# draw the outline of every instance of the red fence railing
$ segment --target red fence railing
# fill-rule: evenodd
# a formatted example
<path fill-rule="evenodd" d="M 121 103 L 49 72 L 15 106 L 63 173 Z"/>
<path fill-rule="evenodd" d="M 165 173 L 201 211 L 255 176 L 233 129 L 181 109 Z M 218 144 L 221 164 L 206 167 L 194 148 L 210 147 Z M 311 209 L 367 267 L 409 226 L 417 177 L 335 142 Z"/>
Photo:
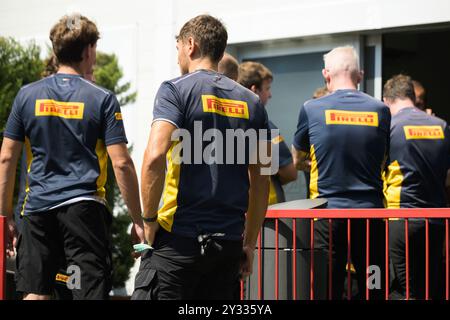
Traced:
<path fill-rule="evenodd" d="M 314 272 L 314 218 L 327 219 L 330 225 L 334 219 L 347 219 L 347 246 L 351 245 L 351 230 L 350 219 L 366 219 L 366 267 L 369 266 L 370 219 L 384 219 L 386 235 L 385 240 L 385 270 L 385 299 L 389 299 L 389 223 L 388 218 L 400 218 L 405 219 L 406 269 L 406 278 L 409 279 L 409 258 L 408 219 L 415 218 L 424 218 L 426 230 L 425 235 L 425 270 L 426 274 L 425 289 L 425 299 L 429 299 L 430 282 L 429 277 L 429 239 L 430 235 L 429 228 L 429 219 L 436 218 L 445 219 L 445 299 L 449 301 L 450 293 L 449 284 L 450 280 L 449 245 L 449 228 L 450 208 L 440 208 L 438 209 L 350 209 L 346 210 L 334 209 L 294 210 L 287 209 L 268 210 L 265 222 L 274 220 L 275 226 L 275 270 L 274 278 L 275 284 L 274 289 L 275 299 L 279 299 L 280 293 L 279 283 L 281 275 L 279 265 L 279 259 L 280 249 L 278 244 L 279 238 L 280 219 L 292 219 L 292 287 L 292 299 L 298 299 L 297 284 L 298 280 L 297 267 L 297 228 L 296 219 L 307 219 L 311 220 L 310 233 L 310 267 L 309 272 L 310 282 L 309 297 L 312 301 L 315 297 L 314 286 L 315 277 Z M 6 218 L 0 215 L 0 300 L 5 299 L 6 253 Z M 264 286 L 262 252 L 262 240 L 260 235 L 258 240 L 257 257 L 257 267 L 254 271 L 257 278 L 257 299 L 263 299 L 262 289 Z M 350 300 L 351 280 L 350 268 L 348 268 L 348 279 L 347 296 Z M 410 298 L 410 283 L 406 281 L 406 299 Z M 328 276 L 331 284 L 332 263 L 328 263 Z M 332 248 L 332 231 L 329 227 L 329 247 Z M 332 297 L 331 285 L 328 285 L 328 298 Z M 244 298 L 244 285 L 241 283 L 241 298 Z M 369 292 L 366 285 L 366 299 L 369 299 Z M 331 250 L 329 250 L 328 262 L 331 262 Z M 350 250 L 346 259 L 350 261 Z"/>
<path fill-rule="evenodd" d="M 314 243 L 314 227 L 315 219 L 328 219 L 329 231 L 328 270 L 328 288 L 327 295 L 328 299 L 332 299 L 332 273 L 333 269 L 332 260 L 332 230 L 331 225 L 335 219 L 347 219 L 347 266 L 351 263 L 351 219 L 365 219 L 365 243 L 366 254 L 365 259 L 366 269 L 370 264 L 369 260 L 371 229 L 371 220 L 376 219 L 382 222 L 384 218 L 385 242 L 384 246 L 385 256 L 385 277 L 384 281 L 385 291 L 384 299 L 388 300 L 390 283 L 389 272 L 389 219 L 404 219 L 405 223 L 406 285 L 406 300 L 410 299 L 410 274 L 411 270 L 409 252 L 410 248 L 409 231 L 409 219 L 416 218 L 425 219 L 425 300 L 430 299 L 430 281 L 429 277 L 430 267 L 429 219 L 444 219 L 445 223 L 445 299 L 449 300 L 450 293 L 449 284 L 450 280 L 449 265 L 449 228 L 450 208 L 437 208 L 429 209 L 417 208 L 411 209 L 312 209 L 304 210 L 282 209 L 272 209 L 267 211 L 265 225 L 269 222 L 274 223 L 274 249 L 275 253 L 274 280 L 274 300 L 280 299 L 280 275 L 279 256 L 282 251 L 279 247 L 279 220 L 292 219 L 292 237 L 291 241 L 292 247 L 284 250 L 290 252 L 291 257 L 286 260 L 292 260 L 291 267 L 285 269 L 292 273 L 290 277 L 292 281 L 289 296 L 293 299 L 298 299 L 297 244 L 297 220 L 306 219 L 310 221 L 309 280 L 309 299 L 315 300 L 315 281 L 314 266 L 315 262 Z M 257 280 L 252 282 L 252 287 L 256 281 L 257 294 L 252 296 L 246 295 L 251 299 L 265 299 L 263 293 L 266 278 L 264 273 L 262 232 L 261 232 L 258 239 L 256 256 L 257 266 L 254 270 Z M 352 284 L 351 279 L 351 271 L 348 266 L 347 271 L 347 299 L 351 299 Z M 241 283 L 241 299 L 243 299 L 250 286 L 248 280 Z M 365 297 L 368 301 L 370 296 L 368 285 L 365 287 Z M 366 271 L 366 283 L 369 276 Z M 273 267 L 269 264 L 268 270 Z M 286 279 L 285 274 L 282 279 Z"/>
<path fill-rule="evenodd" d="M 2 216 L 0 216 L 0 300 L 4 300 L 5 298 L 5 294 L 6 274 L 6 221 L 6 217 Z"/>

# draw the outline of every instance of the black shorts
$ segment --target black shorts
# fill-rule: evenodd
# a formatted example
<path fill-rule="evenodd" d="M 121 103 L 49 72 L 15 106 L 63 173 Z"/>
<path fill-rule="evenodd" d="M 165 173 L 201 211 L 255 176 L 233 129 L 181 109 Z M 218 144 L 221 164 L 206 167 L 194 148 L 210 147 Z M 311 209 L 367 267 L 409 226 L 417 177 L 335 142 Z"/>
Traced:
<path fill-rule="evenodd" d="M 27 294 L 28 293 L 44 295 L 50 295 L 54 292 L 55 280 L 56 275 L 63 263 L 67 263 L 68 273 L 74 276 L 69 280 L 72 293 L 74 299 L 104 299 L 108 298 L 111 287 L 112 266 L 111 261 L 111 235 L 110 228 L 113 217 L 105 206 L 94 201 L 82 201 L 70 205 L 32 215 L 23 216 L 23 228 L 18 240 L 16 265 L 17 263 L 16 282 L 17 291 Z M 77 274 L 81 275 L 78 279 Z"/>
<path fill-rule="evenodd" d="M 235 299 L 236 280 L 239 274 L 239 269 L 242 256 L 242 241 L 220 240 L 215 240 L 223 249 L 219 251 L 212 249 L 202 256 L 200 252 L 200 245 L 196 238 L 188 238 L 170 233 L 161 228 L 156 235 L 152 251 L 148 250 L 143 255 L 139 271 L 135 279 L 135 290 L 132 296 L 132 300 L 231 300 Z"/>

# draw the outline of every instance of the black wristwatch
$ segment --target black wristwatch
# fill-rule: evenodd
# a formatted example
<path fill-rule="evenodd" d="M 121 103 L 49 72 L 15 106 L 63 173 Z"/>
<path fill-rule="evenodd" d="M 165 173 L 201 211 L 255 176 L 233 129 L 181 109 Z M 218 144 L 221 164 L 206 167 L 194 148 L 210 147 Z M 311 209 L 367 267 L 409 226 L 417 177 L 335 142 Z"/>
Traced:
<path fill-rule="evenodd" d="M 143 216 L 143 214 L 141 214 L 141 219 L 142 217 L 143 221 L 150 223 L 151 222 L 155 222 L 157 220 L 158 216 L 158 215 L 153 216 L 155 217 L 148 218 Z"/>

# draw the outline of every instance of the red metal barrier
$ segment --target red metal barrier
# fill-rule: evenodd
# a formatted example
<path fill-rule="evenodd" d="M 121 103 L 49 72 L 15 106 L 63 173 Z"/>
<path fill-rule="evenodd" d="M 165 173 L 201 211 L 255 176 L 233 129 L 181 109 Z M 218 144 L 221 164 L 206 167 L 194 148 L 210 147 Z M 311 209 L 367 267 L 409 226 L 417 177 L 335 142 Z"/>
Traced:
<path fill-rule="evenodd" d="M 5 298 L 5 292 L 6 272 L 6 225 L 7 225 L 6 221 L 6 217 L 2 216 L 0 216 L 0 300 L 4 300 Z"/>
<path fill-rule="evenodd" d="M 405 242 L 406 276 L 408 280 L 406 284 L 406 299 L 410 299 L 410 288 L 409 277 L 410 273 L 409 240 L 409 218 L 425 218 L 425 270 L 426 274 L 425 281 L 425 300 L 430 298 L 430 285 L 429 274 L 430 270 L 429 235 L 429 219 L 434 218 L 445 219 L 445 250 L 446 254 L 445 279 L 446 283 L 445 298 L 449 300 L 449 280 L 450 275 L 449 258 L 449 228 L 450 208 L 435 208 L 431 209 L 415 208 L 413 209 L 319 209 L 308 210 L 274 209 L 267 212 L 266 219 L 275 219 L 275 300 L 280 298 L 279 275 L 280 271 L 279 264 L 279 219 L 292 219 L 293 223 L 292 230 L 292 247 L 293 251 L 292 258 L 292 298 L 296 300 L 299 295 L 297 291 L 297 244 L 296 240 L 297 228 L 296 224 L 299 219 L 307 219 L 311 221 L 310 228 L 311 232 L 310 243 L 310 268 L 309 272 L 310 282 L 310 289 L 309 296 L 311 300 L 315 300 L 314 273 L 314 219 L 328 219 L 329 233 L 329 261 L 328 274 L 329 282 L 327 295 L 330 300 L 333 296 L 332 289 L 332 219 L 347 219 L 347 243 L 348 251 L 347 260 L 348 264 L 347 273 L 348 278 L 347 299 L 351 300 L 351 272 L 350 268 L 351 258 L 351 219 L 365 219 L 366 231 L 365 245 L 366 251 L 365 261 L 366 269 L 370 266 L 370 237 L 371 219 L 385 219 L 385 300 L 389 298 L 389 219 L 405 219 Z M 258 299 L 263 299 L 264 279 L 262 273 L 263 268 L 261 232 L 258 241 L 258 259 L 257 265 Z M 367 284 L 365 294 L 366 299 L 370 300 L 370 293 Z M 366 272 L 366 284 L 369 276 Z M 240 297 L 244 296 L 242 289 Z"/>

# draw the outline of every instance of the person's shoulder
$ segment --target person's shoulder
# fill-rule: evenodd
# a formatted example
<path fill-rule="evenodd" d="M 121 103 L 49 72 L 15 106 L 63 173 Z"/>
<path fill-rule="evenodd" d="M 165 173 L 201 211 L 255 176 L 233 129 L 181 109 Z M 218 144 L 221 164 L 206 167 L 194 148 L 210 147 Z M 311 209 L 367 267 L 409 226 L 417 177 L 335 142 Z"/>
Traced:
<path fill-rule="evenodd" d="M 237 93 L 242 96 L 247 100 L 255 104 L 259 103 L 260 101 L 260 99 L 258 95 L 249 89 L 238 83 L 230 79 L 229 80 L 229 81 L 233 81 L 236 85 L 234 89 L 236 93 Z"/>
<path fill-rule="evenodd" d="M 334 97 L 335 93 L 330 93 L 330 94 L 317 98 L 313 98 L 308 100 L 303 103 L 302 107 L 306 113 L 308 113 L 318 111 L 318 107 L 321 107 L 333 105 Z"/>
<path fill-rule="evenodd" d="M 199 77 L 201 77 L 201 72 L 199 71 L 193 71 L 195 72 L 188 73 L 172 79 L 167 80 L 162 82 L 162 85 L 168 85 L 173 86 L 179 88 L 185 86 L 189 86 L 197 82 Z"/>
<path fill-rule="evenodd" d="M 360 91 L 358 91 L 361 96 L 366 99 L 366 103 L 372 106 L 376 109 L 382 110 L 386 112 L 389 112 L 389 108 L 384 104 L 384 102 L 364 92 Z"/>
<path fill-rule="evenodd" d="M 425 113 L 425 114 L 431 121 L 436 123 L 436 125 L 447 126 L 448 126 L 448 124 L 444 119 L 440 118 L 435 115 L 431 115 L 421 110 L 420 111 Z"/>
<path fill-rule="evenodd" d="M 80 77 L 80 86 L 85 90 L 90 91 L 95 94 L 105 97 L 115 96 L 114 92 L 88 80 L 83 78 L 84 77 Z"/>
<path fill-rule="evenodd" d="M 26 95 L 37 91 L 40 90 L 48 85 L 49 81 L 53 76 L 54 75 L 47 77 L 46 77 L 36 81 L 32 82 L 21 87 L 18 93 L 18 95 Z"/>

